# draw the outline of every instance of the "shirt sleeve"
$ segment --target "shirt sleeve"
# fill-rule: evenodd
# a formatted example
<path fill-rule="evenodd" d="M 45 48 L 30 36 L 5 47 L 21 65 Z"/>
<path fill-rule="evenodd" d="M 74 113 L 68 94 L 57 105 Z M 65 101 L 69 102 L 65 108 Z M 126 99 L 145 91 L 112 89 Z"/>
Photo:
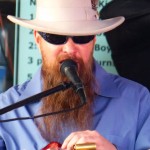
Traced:
<path fill-rule="evenodd" d="M 1 130 L 1 123 L 0 125 L 0 150 L 6 150 L 5 144 L 4 141 L 1 136 L 2 134 L 2 130 L 1 132 L 2 128 Z"/>
<path fill-rule="evenodd" d="M 0 125 L 0 150 L 6 150 L 4 142 L 1 136 L 2 135 L 1 132 L 2 132 L 1 129 L 1 123 Z M 0 106 L 3 106 L 1 104 L 2 97 L 2 94 L 0 94 Z M 0 119 L 1 121 L 1 116 Z M 0 108 L 1 110 L 1 107 Z"/>
<path fill-rule="evenodd" d="M 143 91 L 143 95 L 142 93 L 140 104 L 139 111 L 138 117 L 139 116 L 137 124 L 137 137 L 135 145 L 135 150 L 148 149 L 150 149 L 150 94 L 148 90 L 144 92 Z"/>
<path fill-rule="evenodd" d="M 0 136 L 0 150 L 6 150 L 6 148 L 4 142 Z"/>

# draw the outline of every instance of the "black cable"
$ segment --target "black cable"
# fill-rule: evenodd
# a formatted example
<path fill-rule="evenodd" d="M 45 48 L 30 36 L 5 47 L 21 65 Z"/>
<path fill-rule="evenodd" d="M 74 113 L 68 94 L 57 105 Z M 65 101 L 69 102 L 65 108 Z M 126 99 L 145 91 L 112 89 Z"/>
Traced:
<path fill-rule="evenodd" d="M 51 94 L 53 94 L 61 90 L 65 90 L 71 87 L 73 87 L 73 85 L 70 81 L 70 83 L 63 82 L 63 83 L 53 88 L 42 92 L 27 98 L 18 102 L 8 106 L 2 109 L 0 109 L 0 115 L 4 114 L 10 111 L 23 106 L 29 103 L 31 103 L 37 101 L 37 99 L 40 99 L 47 96 Z M 73 108 L 66 109 L 55 112 L 52 112 L 48 113 L 35 116 L 27 117 L 21 117 L 8 119 L 4 120 L 0 120 L 0 123 L 4 122 L 8 122 L 12 121 L 21 120 L 33 119 L 43 117 L 50 115 L 54 115 L 58 114 L 72 111 L 80 108 L 87 103 L 86 102 L 86 101 L 81 99 L 81 104 Z"/>
<path fill-rule="evenodd" d="M 69 112 L 80 108 L 86 104 L 87 103 L 82 103 L 82 104 L 76 107 L 68 109 L 62 110 L 55 112 L 48 113 L 34 116 L 28 117 L 21 117 L 15 118 L 4 120 L 0 120 L 0 123 L 8 122 L 12 121 L 21 120 L 25 120 L 38 118 L 47 116 L 52 115 L 56 115 L 57 114 Z"/>

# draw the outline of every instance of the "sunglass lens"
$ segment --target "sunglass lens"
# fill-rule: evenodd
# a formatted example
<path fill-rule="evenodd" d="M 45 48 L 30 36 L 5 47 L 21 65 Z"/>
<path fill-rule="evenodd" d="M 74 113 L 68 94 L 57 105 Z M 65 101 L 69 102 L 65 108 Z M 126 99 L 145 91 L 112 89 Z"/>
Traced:
<path fill-rule="evenodd" d="M 90 35 L 92 36 L 75 36 L 73 37 L 73 41 L 78 44 L 85 44 L 89 42 L 94 39 L 94 35 Z"/>
<path fill-rule="evenodd" d="M 51 34 L 40 32 L 40 35 L 48 42 L 52 44 L 57 44 L 55 45 L 64 44 L 66 41 L 66 36 L 59 35 Z"/>
<path fill-rule="evenodd" d="M 52 34 L 41 32 L 38 33 L 48 42 L 52 44 L 58 45 L 63 44 L 67 42 L 67 38 L 69 38 L 67 36 L 59 35 Z M 94 39 L 94 35 L 91 35 L 87 36 L 73 36 L 72 38 L 74 42 L 74 43 L 79 44 L 85 44 L 89 42 Z"/>
<path fill-rule="evenodd" d="M 58 45 L 60 44 L 64 44 L 66 41 L 66 36 L 58 35 L 50 34 L 48 37 L 50 43 Z"/>

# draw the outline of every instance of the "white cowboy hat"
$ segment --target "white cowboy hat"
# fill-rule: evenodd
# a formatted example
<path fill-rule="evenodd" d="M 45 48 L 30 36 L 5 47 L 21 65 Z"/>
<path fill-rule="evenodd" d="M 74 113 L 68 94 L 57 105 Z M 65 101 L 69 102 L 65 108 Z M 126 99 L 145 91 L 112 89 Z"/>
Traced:
<path fill-rule="evenodd" d="M 37 6 L 36 11 L 36 18 L 32 20 L 28 20 L 19 18 L 12 16 L 8 15 L 8 19 L 15 23 L 25 27 L 33 29 L 38 31 L 55 34 L 64 35 L 75 35 L 73 36 L 82 35 L 94 35 L 106 32 L 113 29 L 118 26 L 124 21 L 124 17 L 121 16 L 105 20 L 99 20 L 97 11 L 94 9 L 94 5 L 93 0 L 37 0 L 36 3 Z"/>

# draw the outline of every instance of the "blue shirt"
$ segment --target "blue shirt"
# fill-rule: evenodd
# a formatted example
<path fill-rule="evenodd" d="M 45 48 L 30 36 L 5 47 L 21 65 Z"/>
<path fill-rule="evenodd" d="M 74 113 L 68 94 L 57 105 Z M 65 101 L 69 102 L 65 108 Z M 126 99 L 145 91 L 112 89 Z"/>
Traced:
<path fill-rule="evenodd" d="M 94 113 L 93 130 L 97 130 L 97 131 L 111 142 L 117 146 L 118 150 L 147 150 L 150 146 L 150 116 L 149 118 L 150 110 L 150 96 L 148 90 L 144 87 L 139 84 L 121 77 L 107 73 L 96 63 L 96 68 L 94 73 L 98 84 L 100 87 L 100 89 L 96 91 L 97 94 L 94 101 L 93 111 Z M 0 150 L 39 150 L 47 145 L 48 143 L 41 135 L 35 124 L 33 120 L 23 120 L 21 121 L 15 121 L 3 123 L 0 123 Z M 41 80 L 41 74 L 40 69 L 36 74 L 31 81 L 26 82 L 19 86 L 15 86 L 0 95 L 0 108 L 2 108 L 33 95 L 41 92 L 42 87 Z M 15 110 L 9 112 L 0 116 L 0 120 L 35 115 L 38 109 L 41 104 L 39 100 L 26 106 L 21 107 Z M 65 134 L 68 136 L 69 132 Z M 69 131 L 69 125 L 68 128 Z"/>

